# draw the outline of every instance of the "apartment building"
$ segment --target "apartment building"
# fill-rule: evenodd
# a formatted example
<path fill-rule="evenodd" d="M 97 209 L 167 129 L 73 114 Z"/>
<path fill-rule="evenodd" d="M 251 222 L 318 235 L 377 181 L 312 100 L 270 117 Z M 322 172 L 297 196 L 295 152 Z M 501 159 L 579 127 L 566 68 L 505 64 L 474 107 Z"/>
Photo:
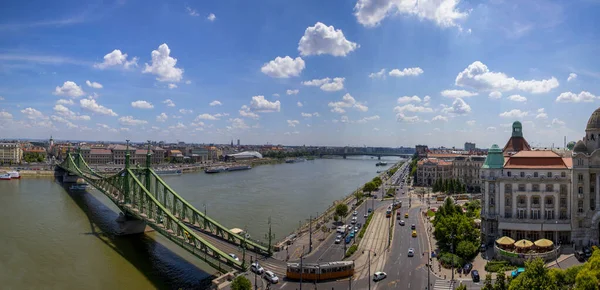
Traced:
<path fill-rule="evenodd" d="M 417 161 L 417 178 L 416 183 L 420 186 L 431 186 L 439 179 L 444 180 L 452 178 L 452 161 L 450 161 L 438 158 L 425 158 Z"/>
<path fill-rule="evenodd" d="M 0 143 L 0 163 L 19 164 L 22 160 L 23 152 L 21 147 L 19 143 Z"/>

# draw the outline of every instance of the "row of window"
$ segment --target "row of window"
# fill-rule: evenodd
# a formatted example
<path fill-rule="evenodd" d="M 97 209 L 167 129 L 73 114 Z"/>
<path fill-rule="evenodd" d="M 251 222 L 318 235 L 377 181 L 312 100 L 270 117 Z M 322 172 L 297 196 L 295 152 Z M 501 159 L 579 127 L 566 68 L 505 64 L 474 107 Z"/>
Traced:
<path fill-rule="evenodd" d="M 546 177 L 550 178 L 553 177 L 553 173 L 551 172 L 547 172 Z M 532 176 L 536 178 L 539 177 L 539 173 L 538 172 L 534 172 Z M 521 171 L 519 174 L 520 177 L 525 177 L 525 172 Z M 561 172 L 560 176 L 564 178 L 565 176 L 566 178 L 566 172 L 562 171 L 564 172 Z M 507 171 L 507 176 L 510 177 L 512 176 L 512 172 L 511 171 Z"/>
<path fill-rule="evenodd" d="M 554 204 L 554 196 L 545 196 L 545 207 L 552 207 Z M 517 202 L 519 207 L 526 207 L 526 196 L 517 196 Z M 540 205 L 540 196 L 531 196 L 530 199 L 532 205 Z M 567 197 L 560 197 L 560 207 L 567 207 Z M 508 195 L 505 199 L 505 206 L 512 206 L 512 197 Z M 492 195 L 489 198 L 489 204 L 494 207 L 495 204 L 495 199 Z"/>
<path fill-rule="evenodd" d="M 556 190 L 560 189 L 560 193 L 567 193 L 567 185 L 565 184 L 561 184 L 559 188 L 557 188 L 556 189 L 555 184 L 545 184 L 544 190 L 548 192 L 552 192 Z M 541 188 L 541 184 L 532 184 L 531 191 L 535 192 L 539 192 Z M 505 192 L 509 193 L 513 191 L 513 184 L 505 184 Z M 526 184 L 518 184 L 517 189 L 519 191 L 526 191 Z M 490 184 L 490 188 L 493 188 L 493 184 Z"/>

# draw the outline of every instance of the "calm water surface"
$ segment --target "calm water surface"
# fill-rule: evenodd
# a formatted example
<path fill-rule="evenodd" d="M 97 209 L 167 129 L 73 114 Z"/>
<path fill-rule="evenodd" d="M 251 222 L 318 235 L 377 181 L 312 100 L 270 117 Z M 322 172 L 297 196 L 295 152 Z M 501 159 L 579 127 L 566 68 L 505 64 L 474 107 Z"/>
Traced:
<path fill-rule="evenodd" d="M 114 221 L 119 211 L 109 200 L 95 189 L 84 193 L 70 193 L 60 184 L 52 179 L 22 179 L 0 182 L 0 282 L 3 289 L 143 289 L 200 288 L 214 271 L 196 258 L 156 233 L 132 236 L 115 236 L 116 228 Z M 271 217 L 275 240 L 281 239 L 297 228 L 300 221 L 322 212 L 330 205 L 376 175 L 376 159 L 359 158 L 355 159 L 323 159 L 292 164 L 262 165 L 248 171 L 214 174 L 195 173 L 163 178 L 176 191 L 201 211 L 206 206 L 208 215 L 228 227 L 246 228 L 254 239 L 266 240 L 268 228 L 267 218 Z M 388 158 L 390 164 L 398 159 Z"/>

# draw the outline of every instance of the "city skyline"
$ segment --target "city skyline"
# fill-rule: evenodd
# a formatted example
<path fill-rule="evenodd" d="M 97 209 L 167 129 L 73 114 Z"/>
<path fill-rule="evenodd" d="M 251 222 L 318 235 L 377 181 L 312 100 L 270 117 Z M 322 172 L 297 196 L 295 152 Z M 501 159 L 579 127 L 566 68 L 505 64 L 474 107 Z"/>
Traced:
<path fill-rule="evenodd" d="M 274 144 L 318 146 L 349 146 L 413 147 L 418 144 L 461 148 L 465 142 L 475 142 L 479 148 L 488 148 L 493 144 L 504 145 L 514 121 L 521 121 L 526 139 L 535 147 L 562 147 L 565 135 L 568 142 L 581 139 L 588 117 L 598 106 L 598 62 L 594 56 L 596 44 L 595 17 L 600 5 L 591 1 L 562 2 L 541 0 L 522 2 L 491 0 L 480 3 L 452 0 L 426 1 L 417 5 L 401 0 L 366 1 L 299 1 L 246 3 L 236 0 L 236 10 L 227 3 L 174 3 L 155 0 L 142 2 L 119 1 L 94 5 L 75 2 L 10 3 L 1 13 L 0 34 L 6 41 L 0 47 L 0 135 L 4 138 L 58 139 L 67 140 L 161 140 L 172 142 L 229 144 L 240 139 L 243 144 Z"/>

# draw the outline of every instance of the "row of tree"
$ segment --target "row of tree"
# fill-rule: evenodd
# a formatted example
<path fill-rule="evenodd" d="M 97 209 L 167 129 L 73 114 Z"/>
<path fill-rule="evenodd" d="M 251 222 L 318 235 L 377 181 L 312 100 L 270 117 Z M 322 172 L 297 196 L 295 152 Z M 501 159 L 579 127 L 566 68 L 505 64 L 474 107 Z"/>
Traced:
<path fill-rule="evenodd" d="M 315 156 L 319 153 L 315 150 L 308 150 L 306 151 L 294 151 L 290 152 L 276 151 L 270 151 L 263 153 L 263 157 L 276 158 L 285 158 L 300 157 Z"/>
<path fill-rule="evenodd" d="M 27 162 L 43 162 L 46 158 L 44 154 L 36 152 L 25 152 L 23 155 L 23 160 Z"/>
<path fill-rule="evenodd" d="M 463 193 L 466 192 L 466 185 L 459 180 L 457 179 L 446 179 L 442 181 L 441 179 L 437 179 L 432 186 L 433 192 L 443 192 L 449 194 Z"/>
<path fill-rule="evenodd" d="M 368 192 L 366 193 L 371 194 L 371 192 L 375 191 L 381 186 L 383 182 L 381 178 L 378 176 L 366 183 L 365 184 L 363 187 L 363 192 Z"/>

